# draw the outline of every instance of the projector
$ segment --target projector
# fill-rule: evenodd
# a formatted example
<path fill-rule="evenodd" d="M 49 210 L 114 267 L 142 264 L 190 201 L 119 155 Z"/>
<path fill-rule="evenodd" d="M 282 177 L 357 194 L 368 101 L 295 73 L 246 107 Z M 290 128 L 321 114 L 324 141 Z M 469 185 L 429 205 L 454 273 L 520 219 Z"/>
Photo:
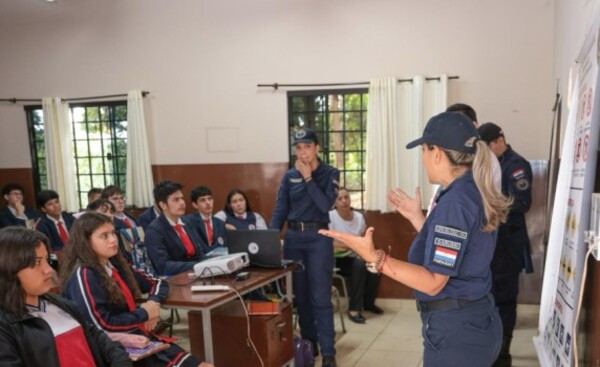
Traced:
<path fill-rule="evenodd" d="M 194 275 L 201 278 L 229 274 L 245 267 L 249 266 L 249 258 L 247 253 L 237 253 L 233 254 L 225 255 L 210 258 L 197 263 L 194 266 Z"/>

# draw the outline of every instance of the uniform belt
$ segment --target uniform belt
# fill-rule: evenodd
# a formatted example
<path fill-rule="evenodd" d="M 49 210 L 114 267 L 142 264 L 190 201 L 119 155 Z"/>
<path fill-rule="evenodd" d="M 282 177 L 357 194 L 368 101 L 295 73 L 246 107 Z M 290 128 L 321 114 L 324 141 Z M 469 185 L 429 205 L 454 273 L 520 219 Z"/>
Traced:
<path fill-rule="evenodd" d="M 441 311 L 455 309 L 461 309 L 473 304 L 479 303 L 491 297 L 492 296 L 485 296 L 475 300 L 461 299 L 447 298 L 439 300 L 431 301 L 417 301 L 417 310 L 420 312 L 424 312 Z"/>
<path fill-rule="evenodd" d="M 313 222 L 294 222 L 288 221 L 288 228 L 289 228 L 296 231 L 315 231 L 321 229 L 325 229 L 329 228 L 327 223 Z"/>

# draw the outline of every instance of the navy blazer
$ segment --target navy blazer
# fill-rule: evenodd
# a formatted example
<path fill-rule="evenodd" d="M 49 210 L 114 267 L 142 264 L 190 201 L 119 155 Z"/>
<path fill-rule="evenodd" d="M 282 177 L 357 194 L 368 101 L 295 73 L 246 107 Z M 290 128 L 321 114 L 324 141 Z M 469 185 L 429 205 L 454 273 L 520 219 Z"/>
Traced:
<path fill-rule="evenodd" d="M 8 206 L 5 206 L 0 212 L 0 229 L 9 226 L 19 226 L 26 227 L 26 221 L 13 215 Z M 26 207 L 24 212 L 28 219 L 32 219 L 35 220 L 41 216 L 37 211 L 30 209 Z"/>
<path fill-rule="evenodd" d="M 50 242 L 50 245 L 53 251 L 58 251 L 63 249 L 64 244 L 53 221 L 46 215 L 41 215 L 43 216 L 39 217 L 35 224 L 35 229 L 47 236 Z M 72 214 L 63 211 L 62 216 L 63 220 L 64 220 L 67 232 L 70 231 L 71 228 L 75 219 Z"/>
<path fill-rule="evenodd" d="M 145 244 L 147 248 L 149 256 L 157 275 L 175 275 L 193 269 L 194 265 L 204 258 L 204 249 L 206 246 L 196 231 L 194 231 L 190 224 L 184 221 L 185 225 L 185 230 L 195 247 L 195 254 L 191 257 L 187 255 L 186 250 L 178 234 L 162 213 L 158 218 L 151 223 L 146 232 L 145 237 Z"/>
<path fill-rule="evenodd" d="M 148 227 L 157 217 L 155 212 L 154 207 L 150 207 L 141 214 L 138 219 L 139 225 L 146 231 Z"/>
<path fill-rule="evenodd" d="M 198 212 L 184 216 L 185 223 L 190 223 L 195 230 L 199 234 L 203 241 L 205 253 L 207 253 L 211 251 L 217 247 L 225 246 L 226 236 L 226 231 L 225 222 L 215 217 L 214 215 L 212 216 L 213 240 L 208 247 L 208 237 L 206 231 L 205 224 L 200 214 Z"/>
<path fill-rule="evenodd" d="M 116 230 L 125 228 L 129 228 L 125 222 L 115 216 L 113 216 L 113 223 L 115 227 Z M 139 226 L 138 220 L 133 216 L 130 214 L 126 212 L 124 212 L 124 213 L 128 220 L 130 220 L 134 225 L 135 226 Z"/>

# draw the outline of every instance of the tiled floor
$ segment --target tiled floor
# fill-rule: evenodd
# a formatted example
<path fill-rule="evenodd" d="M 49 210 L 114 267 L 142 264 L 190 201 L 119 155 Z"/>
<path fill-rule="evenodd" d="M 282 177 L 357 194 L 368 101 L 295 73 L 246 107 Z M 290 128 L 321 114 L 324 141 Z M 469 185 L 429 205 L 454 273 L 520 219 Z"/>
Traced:
<path fill-rule="evenodd" d="M 378 300 L 377 304 L 385 310 L 384 315 L 364 314 L 367 319 L 367 324 L 355 324 L 345 318 L 347 333 L 343 334 L 338 314 L 335 319 L 337 334 L 336 338 L 337 358 L 338 366 L 344 367 L 359 366 L 375 366 L 379 367 L 392 366 L 414 367 L 422 366 L 422 353 L 421 322 L 413 300 Z M 513 367 L 531 367 L 539 365 L 533 344 L 532 339 L 537 333 L 539 306 L 529 305 L 520 305 L 518 311 L 518 318 L 511 350 L 513 357 Z M 181 338 L 180 345 L 189 349 L 189 341 L 187 337 L 187 322 L 184 310 L 181 314 L 183 318 L 182 322 L 175 327 L 175 335 Z M 320 360 L 317 360 L 316 366 L 320 366 Z"/>

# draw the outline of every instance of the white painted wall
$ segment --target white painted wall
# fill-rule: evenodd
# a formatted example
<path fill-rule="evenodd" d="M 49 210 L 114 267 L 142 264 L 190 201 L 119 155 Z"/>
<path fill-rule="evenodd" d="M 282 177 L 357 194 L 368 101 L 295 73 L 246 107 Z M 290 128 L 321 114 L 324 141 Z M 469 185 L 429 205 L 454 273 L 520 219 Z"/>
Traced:
<path fill-rule="evenodd" d="M 42 2 L 33 12 L 18 11 L 17 2 L 34 0 L 3 0 L 0 4 L 0 98 L 56 96 L 71 97 L 121 93 L 137 87 L 148 91 L 152 162 L 156 164 L 278 162 L 287 160 L 287 108 L 285 91 L 259 90 L 256 83 L 309 83 L 367 81 L 370 77 L 393 75 L 404 77 L 445 73 L 460 76 L 460 80 L 451 82 L 450 102 L 462 101 L 474 105 L 480 117 L 480 122 L 493 121 L 504 127 L 509 143 L 529 159 L 544 159 L 547 155 L 555 83 L 553 77 L 554 3 L 549 0 L 231 0 L 114 1 L 100 0 L 62 0 L 49 8 Z M 0 104 L 0 168 L 29 167 L 30 163 L 25 119 L 22 108 Z M 238 148 L 228 152 L 212 152 L 207 149 L 207 130 L 216 128 L 238 129 Z M 228 147 L 235 143 L 234 139 L 225 139 Z"/>

